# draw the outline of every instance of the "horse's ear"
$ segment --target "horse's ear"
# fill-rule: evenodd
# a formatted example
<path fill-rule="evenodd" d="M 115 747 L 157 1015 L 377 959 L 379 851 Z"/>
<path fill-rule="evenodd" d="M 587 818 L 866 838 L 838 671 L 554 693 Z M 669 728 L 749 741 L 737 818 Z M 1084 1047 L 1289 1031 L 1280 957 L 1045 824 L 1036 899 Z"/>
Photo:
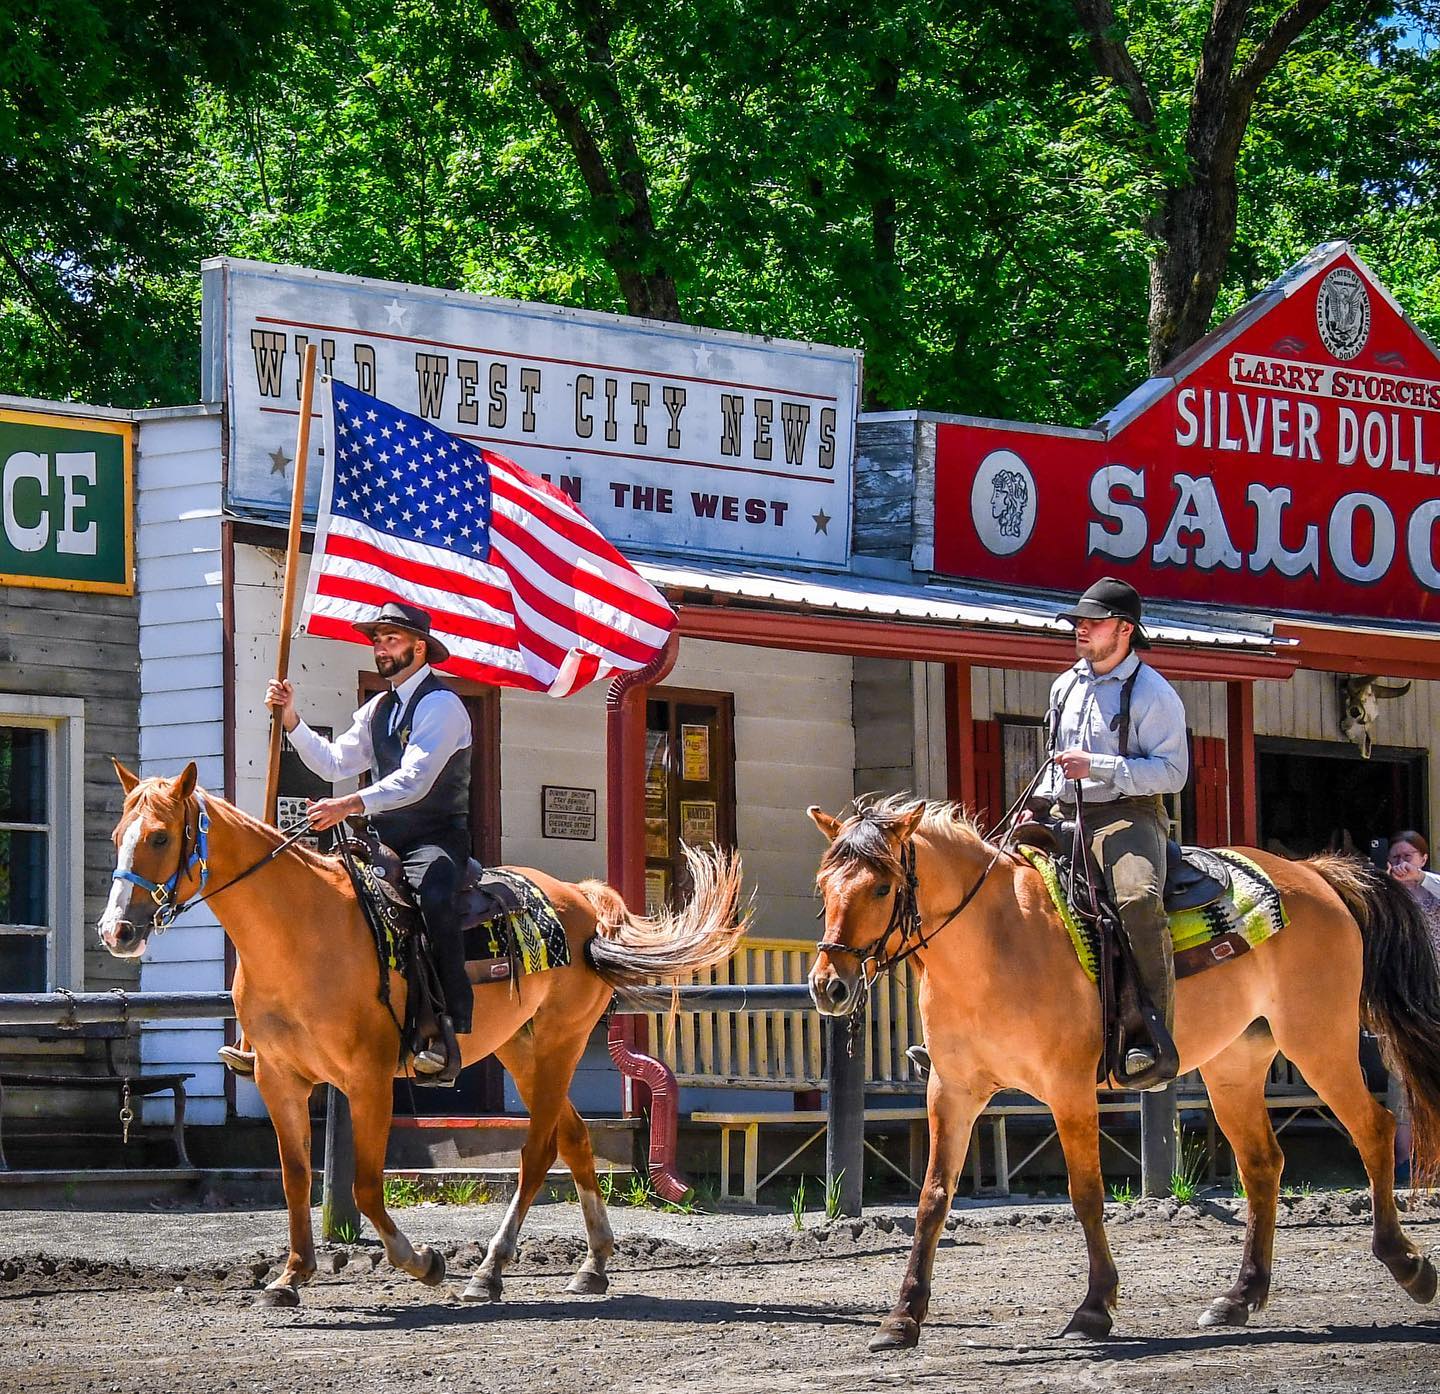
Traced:
<path fill-rule="evenodd" d="M 806 810 L 807 814 L 826 839 L 833 842 L 839 832 L 842 825 L 840 820 L 824 812 L 819 806 L 811 805 Z"/>
<path fill-rule="evenodd" d="M 908 842 L 913 836 L 925 812 L 925 806 L 922 802 L 910 810 L 902 817 L 896 828 L 896 836 L 901 843 Z"/>
<path fill-rule="evenodd" d="M 112 764 L 124 792 L 127 796 L 140 782 L 139 776 L 128 769 L 116 758 L 112 756 Z"/>
<path fill-rule="evenodd" d="M 182 800 L 187 799 L 195 789 L 198 777 L 198 770 L 195 762 L 191 760 L 174 782 L 174 789 L 177 796 Z"/>

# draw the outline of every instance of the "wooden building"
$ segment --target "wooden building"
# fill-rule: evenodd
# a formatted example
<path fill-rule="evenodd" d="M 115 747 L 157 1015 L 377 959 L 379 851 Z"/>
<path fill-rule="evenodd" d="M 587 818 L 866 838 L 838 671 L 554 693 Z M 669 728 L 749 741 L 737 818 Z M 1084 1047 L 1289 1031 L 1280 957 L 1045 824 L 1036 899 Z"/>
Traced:
<path fill-rule="evenodd" d="M 109 834 L 120 812 L 121 792 L 109 759 L 137 762 L 139 724 L 139 607 L 134 578 L 133 473 L 136 426 L 131 414 L 90 407 L 0 397 L 0 834 L 0 992 L 95 991 L 138 986 L 139 966 L 111 958 L 91 931 L 108 897 L 114 858 Z M 0 1030 L 0 1072 L 70 1074 L 104 1067 L 105 1043 L 78 1035 L 67 1038 Z M 113 1098 L 14 1092 L 6 1114 L 49 1117 L 114 1109 Z"/>

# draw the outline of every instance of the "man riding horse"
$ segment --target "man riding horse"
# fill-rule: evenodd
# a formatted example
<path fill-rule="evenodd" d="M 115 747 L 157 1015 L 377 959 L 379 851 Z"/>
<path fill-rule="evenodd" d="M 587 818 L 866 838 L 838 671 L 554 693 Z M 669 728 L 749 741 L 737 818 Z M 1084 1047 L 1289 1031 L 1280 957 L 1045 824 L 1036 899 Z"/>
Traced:
<path fill-rule="evenodd" d="M 1049 747 L 1055 763 L 1039 791 L 1054 818 L 1068 821 L 1076 817 L 1077 789 L 1083 802 L 1086 835 L 1124 929 L 1144 990 L 1170 1033 L 1174 1024 L 1174 971 L 1171 938 L 1162 898 L 1166 864 L 1167 816 L 1162 796 L 1181 792 L 1189 775 L 1185 709 L 1177 691 L 1135 652 L 1150 646 L 1142 624 L 1141 597 L 1131 585 L 1107 576 L 1090 587 L 1073 608 L 1057 617 L 1074 625 L 1078 661 L 1052 684 L 1048 720 Z M 1126 1052 L 1126 1076 L 1148 1071 L 1147 1087 L 1158 1087 L 1170 1078 L 1153 1048 L 1137 1044 Z"/>
<path fill-rule="evenodd" d="M 356 627 L 372 641 L 376 670 L 390 686 L 356 711 L 350 729 L 332 742 L 312 730 L 296 712 L 291 682 L 272 679 L 267 686 L 265 703 L 279 714 L 295 750 L 310 769 L 330 783 L 368 771 L 371 781 L 354 794 L 309 802 L 310 826 L 321 832 L 352 816 L 367 815 L 381 840 L 398 854 L 424 920 L 455 1035 L 466 1035 L 472 1028 L 473 991 L 466 973 L 463 937 L 453 899 L 470 856 L 470 772 L 471 722 L 463 702 L 433 673 L 431 665 L 450 657 L 446 645 L 432 634 L 430 614 L 418 607 L 393 601 Z M 436 1083 L 453 1083 L 460 1059 L 438 1038 L 412 1057 L 416 1073 Z M 223 1049 L 220 1055 L 233 1068 L 253 1068 L 253 1058 L 242 1046 Z"/>

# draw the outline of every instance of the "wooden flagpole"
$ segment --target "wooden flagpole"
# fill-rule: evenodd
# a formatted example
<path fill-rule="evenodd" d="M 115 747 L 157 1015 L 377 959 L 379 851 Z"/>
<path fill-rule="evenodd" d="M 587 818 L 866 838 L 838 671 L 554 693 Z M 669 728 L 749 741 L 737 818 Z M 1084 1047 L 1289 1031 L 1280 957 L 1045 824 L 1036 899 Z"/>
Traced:
<path fill-rule="evenodd" d="M 305 347 L 302 370 L 302 386 L 285 571 L 282 597 L 276 670 L 276 680 L 284 681 L 288 674 L 296 579 L 301 538 L 305 483 L 313 402 L 317 346 L 312 342 Z M 283 732 L 282 718 L 279 711 L 272 712 L 263 816 L 268 823 L 276 824 L 277 816 L 279 774 Z"/>

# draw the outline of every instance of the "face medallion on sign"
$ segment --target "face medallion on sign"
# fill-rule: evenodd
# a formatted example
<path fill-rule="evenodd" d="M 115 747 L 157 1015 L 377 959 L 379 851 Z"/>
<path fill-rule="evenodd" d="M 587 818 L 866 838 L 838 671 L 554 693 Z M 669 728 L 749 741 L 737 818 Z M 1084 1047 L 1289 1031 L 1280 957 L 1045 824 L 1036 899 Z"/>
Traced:
<path fill-rule="evenodd" d="M 1001 556 L 1010 555 L 1020 550 L 1030 538 L 1035 522 L 1037 498 L 1034 478 L 1025 462 L 1012 450 L 999 450 L 991 453 L 982 460 L 977 470 L 971 492 L 971 513 L 977 536 L 990 553 Z"/>
<path fill-rule="evenodd" d="M 1335 358 L 1345 361 L 1355 358 L 1367 342 L 1371 323 L 1371 308 L 1367 289 L 1358 274 L 1350 268 L 1340 266 L 1328 274 L 1322 283 L 1317 297 L 1316 314 L 1318 328 L 1324 346 Z"/>

